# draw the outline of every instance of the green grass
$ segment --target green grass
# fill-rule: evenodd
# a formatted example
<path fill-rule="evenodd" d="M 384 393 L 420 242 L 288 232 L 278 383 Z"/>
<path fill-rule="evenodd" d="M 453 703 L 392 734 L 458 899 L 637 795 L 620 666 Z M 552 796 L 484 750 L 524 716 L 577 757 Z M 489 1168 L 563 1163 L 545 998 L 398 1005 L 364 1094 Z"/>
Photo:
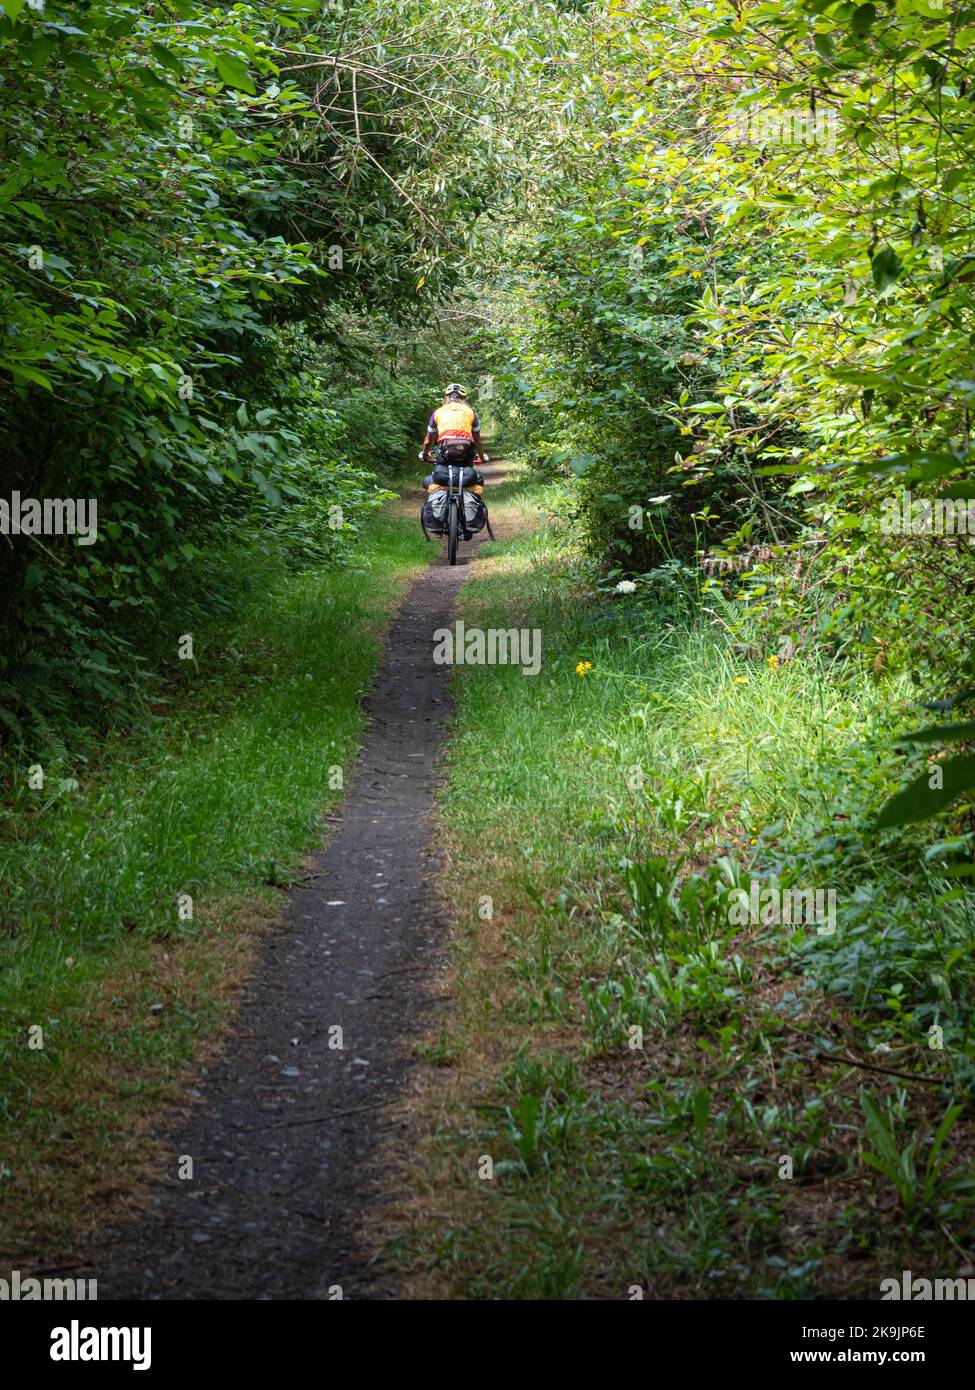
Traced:
<path fill-rule="evenodd" d="M 44 789 L 29 790 L 26 770 L 20 771 L 0 817 L 0 1209 L 7 1229 L 30 1230 L 40 1204 L 51 1203 L 50 1220 L 75 1221 L 90 1190 L 112 1172 L 141 1161 L 134 1129 L 202 1040 L 212 1036 L 225 1011 L 227 991 L 244 968 L 254 922 L 275 910 L 273 886 L 287 883 L 304 851 L 321 841 L 323 813 L 341 796 L 336 769 L 349 774 L 362 724 L 359 702 L 377 662 L 385 618 L 407 582 L 429 558 L 418 528 L 407 517 L 387 510 L 371 520 L 355 567 L 292 577 L 254 605 L 240 631 L 199 636 L 192 662 L 174 662 L 167 703 L 158 703 L 146 734 L 103 744 L 96 761 L 46 768 Z M 68 1157 L 82 1173 L 62 1203 L 53 1173 Z M 31 1026 L 43 1028 L 43 1048 L 29 1046 Z"/>
<path fill-rule="evenodd" d="M 429 1200 L 439 1213 L 453 1191 L 447 1237 L 432 1216 L 403 1245 L 418 1286 L 462 1297 L 626 1297 L 632 1285 L 662 1296 L 877 1297 L 881 1275 L 909 1267 L 946 1272 L 963 1260 L 973 1238 L 971 1191 L 950 1181 L 964 1175 L 972 1152 L 972 1114 L 965 1108 L 945 1144 L 949 1167 L 924 1191 L 935 1129 L 950 1100 L 971 1089 L 974 899 L 942 875 L 953 848 L 922 858 L 938 829 L 874 836 L 868 823 L 905 770 L 885 751 L 906 707 L 901 685 L 811 656 L 778 666 L 737 655 L 728 630 L 737 616 L 712 600 L 700 626 L 689 629 L 643 599 L 606 593 L 546 519 L 558 492 L 519 483 L 507 489 L 519 519 L 543 524 L 491 549 L 460 598 L 467 627 L 539 627 L 543 644 L 542 672 L 534 679 L 511 667 L 459 668 L 453 680 L 457 709 L 443 821 L 453 844 L 452 901 L 470 903 L 455 940 L 457 1010 L 441 1042 L 441 1129 Z M 773 874 L 784 884 L 832 888 L 837 894 L 836 933 L 824 937 L 808 926 L 736 926 L 728 919 L 729 887 Z M 902 1178 L 860 1160 L 873 1103 L 883 1109 L 893 1151 L 911 1154 Z M 495 1158 L 494 1181 L 472 1181 L 479 1154 Z M 929 1047 L 930 1026 L 942 1027 L 945 1050 Z M 902 1082 L 870 1066 L 885 1066 L 917 1079 Z M 830 1058 L 858 1057 L 860 1069 Z"/>

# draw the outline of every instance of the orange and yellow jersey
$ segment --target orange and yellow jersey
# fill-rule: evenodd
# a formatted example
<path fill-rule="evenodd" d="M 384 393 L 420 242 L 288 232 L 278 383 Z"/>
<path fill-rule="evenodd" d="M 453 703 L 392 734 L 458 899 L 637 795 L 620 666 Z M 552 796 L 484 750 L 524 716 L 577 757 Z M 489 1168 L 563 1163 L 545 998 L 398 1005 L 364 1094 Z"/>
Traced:
<path fill-rule="evenodd" d="M 439 441 L 450 439 L 459 439 L 471 441 L 474 433 L 479 431 L 479 423 L 475 411 L 468 405 L 460 401 L 451 401 L 441 406 L 432 413 L 428 426 L 428 432 L 431 436 L 436 435 Z"/>

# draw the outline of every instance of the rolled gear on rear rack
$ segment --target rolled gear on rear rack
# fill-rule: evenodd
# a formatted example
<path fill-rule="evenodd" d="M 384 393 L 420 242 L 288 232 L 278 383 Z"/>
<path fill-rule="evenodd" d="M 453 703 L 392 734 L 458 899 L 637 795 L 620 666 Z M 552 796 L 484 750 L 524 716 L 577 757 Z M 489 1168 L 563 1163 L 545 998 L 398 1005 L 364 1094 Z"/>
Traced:
<path fill-rule="evenodd" d="M 455 490 L 459 486 L 464 489 L 483 488 L 484 482 L 483 475 L 472 465 L 466 464 L 461 466 L 445 464 L 437 462 L 429 476 L 431 484 L 446 487 L 452 484 Z"/>

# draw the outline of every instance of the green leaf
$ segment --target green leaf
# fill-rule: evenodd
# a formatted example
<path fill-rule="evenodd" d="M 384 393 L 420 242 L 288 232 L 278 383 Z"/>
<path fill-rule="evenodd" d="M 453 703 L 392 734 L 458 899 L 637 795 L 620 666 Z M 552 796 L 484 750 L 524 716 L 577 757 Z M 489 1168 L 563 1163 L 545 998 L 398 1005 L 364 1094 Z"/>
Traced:
<path fill-rule="evenodd" d="M 137 81 L 143 86 L 158 92 L 172 93 L 173 89 L 170 83 L 163 78 L 153 69 L 147 66 L 130 69 Z"/>
<path fill-rule="evenodd" d="M 79 50 L 70 50 L 64 54 L 64 63 L 89 81 L 94 82 L 100 81 L 103 75 L 99 66 L 92 56 Z"/>
<path fill-rule="evenodd" d="M 255 468 L 251 470 L 251 478 L 257 486 L 270 506 L 276 507 L 280 505 L 282 500 L 280 492 L 267 478 L 260 470 Z"/>
<path fill-rule="evenodd" d="M 507 45 L 488 44 L 483 46 L 487 51 L 508 59 L 513 62 L 522 62 L 522 55 L 517 48 Z"/>
<path fill-rule="evenodd" d="M 882 292 L 896 281 L 902 270 L 902 264 L 895 250 L 890 247 L 884 247 L 871 259 L 871 265 L 874 282 L 878 289 Z"/>
<path fill-rule="evenodd" d="M 963 792 L 975 787 L 975 755 L 960 755 L 931 766 L 903 790 L 891 798 L 883 807 L 875 823 L 875 828 L 887 828 L 925 820 L 946 808 Z M 936 769 L 940 769 L 941 787 L 931 787 L 930 780 Z"/>
<path fill-rule="evenodd" d="M 694 1121 L 698 1142 L 703 1144 L 706 1134 L 710 1111 L 710 1093 L 707 1087 L 700 1087 L 693 1093 L 692 1104 Z"/>
<path fill-rule="evenodd" d="M 876 1151 L 875 1155 L 864 1154 L 864 1159 L 874 1159 L 872 1165 L 893 1179 L 899 1169 L 899 1154 L 887 1118 L 881 1110 L 874 1096 L 865 1089 L 861 1089 L 859 1098 L 864 1115 L 867 1135 Z"/>
<path fill-rule="evenodd" d="M 956 741 L 975 737 L 975 721 L 969 721 L 960 723 L 932 726 L 916 731 L 904 736 L 899 743 L 923 743 Z"/>
<path fill-rule="evenodd" d="M 583 476 L 596 461 L 594 456 L 586 454 L 573 456 L 569 461 L 569 466 L 572 472 L 579 477 Z"/>
<path fill-rule="evenodd" d="M 28 62 L 33 69 L 37 70 L 44 64 L 57 47 L 57 42 L 49 36 L 43 35 L 33 40 L 26 48 L 25 53 Z"/>
<path fill-rule="evenodd" d="M 166 134 L 167 129 L 163 121 L 143 110 L 138 110 L 135 115 L 136 123 L 143 129 L 153 135 L 158 136 Z"/>
<path fill-rule="evenodd" d="M 877 12 L 874 3 L 865 3 L 857 7 L 852 16 L 851 25 L 853 34 L 858 37 L 864 36 L 869 30 L 875 21 Z"/>
<path fill-rule="evenodd" d="M 256 93 L 255 84 L 243 62 L 239 59 L 230 55 L 222 54 L 216 54 L 214 60 L 216 70 L 222 82 L 226 85 L 251 95 Z"/>
<path fill-rule="evenodd" d="M 963 1110 L 962 1105 L 953 1105 L 948 1108 L 939 1125 L 933 1139 L 926 1166 L 929 1172 L 935 1172 L 939 1154 L 950 1132 Z"/>
<path fill-rule="evenodd" d="M 53 383 L 49 377 L 34 367 L 21 363 L 6 362 L 0 361 L 0 370 L 8 370 L 15 379 L 28 382 L 42 386 L 49 390 L 53 390 Z"/>
<path fill-rule="evenodd" d="M 183 63 L 168 49 L 159 43 L 150 43 L 150 51 L 159 63 L 175 76 L 182 77 L 185 71 Z"/>

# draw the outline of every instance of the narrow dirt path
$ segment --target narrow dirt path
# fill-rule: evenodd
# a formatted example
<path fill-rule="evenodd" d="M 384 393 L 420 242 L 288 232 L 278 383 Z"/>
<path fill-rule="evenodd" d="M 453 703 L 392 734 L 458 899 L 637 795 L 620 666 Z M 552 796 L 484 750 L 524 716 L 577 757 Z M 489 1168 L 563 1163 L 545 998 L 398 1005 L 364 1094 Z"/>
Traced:
<path fill-rule="evenodd" d="M 396 1297 L 396 1289 L 368 1266 L 356 1236 L 365 1209 L 390 1194 L 373 1158 L 386 1110 L 401 1092 L 414 1044 L 434 1003 L 428 983 L 446 935 L 432 884 L 437 850 L 429 843 L 435 781 L 448 711 L 448 668 L 433 664 L 433 631 L 452 622 L 454 603 L 484 532 L 463 548 L 457 567 L 446 565 L 445 545 L 412 587 L 391 627 L 382 663 L 364 704 L 369 725 L 329 846 L 314 855 L 307 886 L 294 890 L 282 928 L 265 939 L 231 1039 L 200 1085 L 201 1096 L 172 1142 L 172 1175 L 153 1192 L 144 1218 L 111 1231 L 87 1258 L 102 1299 L 326 1299 L 337 1284 L 345 1297 Z M 193 1179 L 177 1178 L 178 1155 L 193 1157 Z M 500 468 L 492 464 L 487 481 L 500 482 Z"/>

